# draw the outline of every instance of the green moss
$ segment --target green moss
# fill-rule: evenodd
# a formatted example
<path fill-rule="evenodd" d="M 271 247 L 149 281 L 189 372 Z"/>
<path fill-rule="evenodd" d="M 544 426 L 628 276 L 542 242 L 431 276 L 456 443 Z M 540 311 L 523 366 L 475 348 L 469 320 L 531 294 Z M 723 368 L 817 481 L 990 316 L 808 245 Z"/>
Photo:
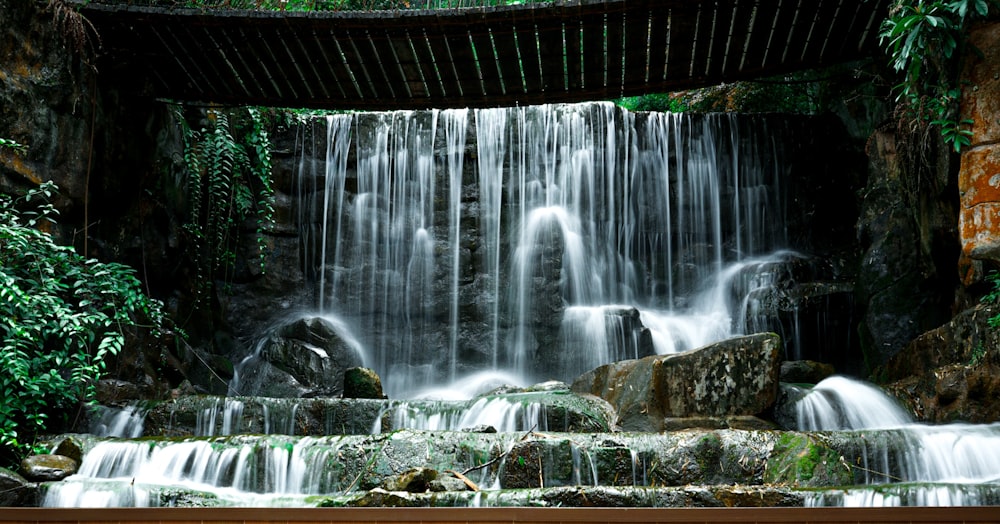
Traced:
<path fill-rule="evenodd" d="M 715 433 L 708 433 L 699 438 L 695 446 L 695 457 L 698 463 L 704 479 L 708 481 L 720 470 L 722 453 L 722 439 Z"/>
<path fill-rule="evenodd" d="M 764 482 L 774 484 L 786 484 L 796 486 L 835 486 L 853 484 L 853 476 L 849 466 L 840 454 L 828 446 L 817 437 L 809 434 L 788 432 L 781 435 L 776 443 L 768 460 L 764 475 Z"/>

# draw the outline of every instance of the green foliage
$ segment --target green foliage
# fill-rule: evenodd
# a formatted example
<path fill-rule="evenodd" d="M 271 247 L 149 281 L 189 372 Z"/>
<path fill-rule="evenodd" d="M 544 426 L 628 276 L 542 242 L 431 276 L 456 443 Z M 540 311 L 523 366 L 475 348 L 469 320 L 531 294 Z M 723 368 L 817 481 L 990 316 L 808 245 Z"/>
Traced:
<path fill-rule="evenodd" d="M 17 153 L 22 154 L 27 150 L 27 146 L 19 143 L 13 140 L 7 139 L 0 137 L 0 149 L 10 149 Z"/>
<path fill-rule="evenodd" d="M 846 86 L 852 88 L 858 83 L 858 73 L 852 66 L 838 66 L 819 71 L 807 71 L 749 81 L 742 81 L 671 93 L 645 95 L 620 99 L 615 103 L 632 111 L 658 111 L 703 113 L 710 112 L 771 113 L 814 114 L 829 110 L 831 103 L 841 97 Z"/>
<path fill-rule="evenodd" d="M 996 271 L 992 271 L 986 275 L 986 280 L 992 288 L 981 298 L 981 302 L 987 304 L 1000 305 L 1000 272 Z M 989 326 L 995 328 L 1000 327 L 1000 312 L 996 313 L 987 319 Z"/>
<path fill-rule="evenodd" d="M 105 357 L 118 353 L 124 345 L 126 331 L 139 326 L 148 328 L 158 337 L 167 322 L 161 303 L 146 296 L 132 269 L 120 264 L 106 263 L 82 257 L 70 247 L 57 245 L 51 235 L 37 228 L 53 220 L 56 211 L 48 201 L 57 190 L 50 181 L 20 197 L 0 196 L 0 362 L 0 450 L 17 453 L 29 450 L 34 435 L 45 430 L 51 413 L 69 409 L 93 399 L 95 384 L 105 370 Z"/>
<path fill-rule="evenodd" d="M 958 80 L 961 58 L 967 47 L 966 32 L 973 20 L 989 18 L 991 10 L 998 6 L 996 0 L 899 0 L 881 26 L 880 40 L 890 53 L 892 67 L 903 75 L 903 81 L 896 86 L 897 100 L 907 106 L 913 117 L 939 126 L 943 138 L 956 152 L 971 142 L 970 120 L 958 118 L 958 103 L 961 97 L 961 88 Z"/>
<path fill-rule="evenodd" d="M 272 163 L 269 137 L 259 111 L 255 109 L 245 109 L 233 119 L 226 111 L 209 110 L 206 125 L 198 130 L 192 129 L 183 118 L 178 118 L 184 125 L 186 177 L 184 189 L 188 199 L 188 220 L 183 227 L 189 246 L 188 252 L 197 271 L 196 280 L 198 299 L 203 298 L 217 280 L 227 285 L 232 281 L 239 236 L 239 228 L 246 220 L 255 223 L 259 264 L 263 272 L 267 252 L 263 231 L 272 223 L 274 191 L 271 180 Z"/>
<path fill-rule="evenodd" d="M 980 342 L 973 350 L 970 355 L 968 363 L 969 366 L 977 366 L 983 362 L 987 354 L 986 347 Z"/>

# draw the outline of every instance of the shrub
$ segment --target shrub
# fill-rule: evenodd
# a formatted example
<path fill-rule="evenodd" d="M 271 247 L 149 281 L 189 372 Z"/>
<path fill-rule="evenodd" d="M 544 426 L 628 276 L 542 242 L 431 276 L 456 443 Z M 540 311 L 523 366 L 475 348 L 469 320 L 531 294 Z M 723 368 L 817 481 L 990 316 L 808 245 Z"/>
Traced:
<path fill-rule="evenodd" d="M 0 451 L 17 454 L 29 449 L 36 434 L 48 429 L 50 415 L 93 401 L 96 382 L 105 371 L 104 358 L 122 350 L 128 330 L 139 327 L 151 330 L 157 337 L 165 330 L 166 320 L 161 303 L 145 296 L 132 268 L 116 263 L 105 263 L 79 255 L 71 247 L 56 245 L 52 235 L 37 228 L 57 214 L 48 200 L 57 189 L 50 181 L 18 198 L 0 194 L 0 370 Z"/>

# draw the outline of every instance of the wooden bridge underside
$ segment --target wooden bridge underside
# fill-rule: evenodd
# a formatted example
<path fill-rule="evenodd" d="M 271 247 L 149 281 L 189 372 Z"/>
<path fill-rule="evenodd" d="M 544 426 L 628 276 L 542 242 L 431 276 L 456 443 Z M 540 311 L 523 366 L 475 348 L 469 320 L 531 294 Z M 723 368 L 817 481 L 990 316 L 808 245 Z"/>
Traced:
<path fill-rule="evenodd" d="M 854 60 L 871 54 L 877 43 L 878 28 L 890 0 L 581 0 L 489 8 L 355 12 L 289 12 L 180 9 L 97 2 L 80 3 L 81 12 L 96 26 L 102 45 L 100 71 L 127 90 L 142 95 L 185 101 L 337 109 L 383 109 L 500 106 L 610 99 L 652 92 L 667 92 Z"/>

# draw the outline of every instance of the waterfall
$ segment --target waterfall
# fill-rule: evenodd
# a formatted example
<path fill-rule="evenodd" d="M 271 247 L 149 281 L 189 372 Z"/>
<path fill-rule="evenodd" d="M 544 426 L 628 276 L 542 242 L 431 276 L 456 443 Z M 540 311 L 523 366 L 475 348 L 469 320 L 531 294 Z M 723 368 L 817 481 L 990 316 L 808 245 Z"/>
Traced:
<path fill-rule="evenodd" d="M 862 481 L 867 484 L 877 484 L 878 488 L 857 488 L 841 492 L 817 492 L 806 500 L 811 505 L 837 505 L 860 506 L 883 505 L 964 505 L 989 503 L 996 495 L 996 484 L 1000 482 L 1000 424 L 976 425 L 957 423 L 941 425 L 916 424 L 910 415 L 878 388 L 856 380 L 835 376 L 821 381 L 795 404 L 799 429 L 811 431 L 847 430 L 857 432 L 861 438 L 854 440 L 860 448 Z M 864 438 L 864 433 L 879 429 L 884 438 Z"/>
<path fill-rule="evenodd" d="M 146 412 L 137 405 L 131 404 L 121 408 L 102 406 L 95 406 L 92 414 L 89 430 L 92 434 L 99 436 L 122 437 L 134 438 L 142 435 Z"/>
<path fill-rule="evenodd" d="M 606 103 L 490 109 L 353 114 L 326 118 L 325 145 L 304 139 L 302 157 L 326 148 L 325 168 L 300 162 L 301 231 L 307 259 L 321 310 L 338 316 L 358 335 L 391 398 L 426 397 L 429 391 L 490 374 L 512 378 L 517 386 L 552 379 L 568 381 L 581 371 L 617 358 L 683 351 L 743 332 L 739 300 L 726 285 L 752 260 L 786 247 L 782 180 L 786 168 L 780 126 L 769 126 L 765 118 L 728 115 L 634 114 Z M 609 347 L 593 343 L 581 358 L 565 356 L 575 324 L 596 318 L 604 314 Z M 631 307 L 640 314 L 626 331 L 614 326 L 616 312 Z M 347 147 L 353 148 L 354 162 L 347 162 Z"/>

